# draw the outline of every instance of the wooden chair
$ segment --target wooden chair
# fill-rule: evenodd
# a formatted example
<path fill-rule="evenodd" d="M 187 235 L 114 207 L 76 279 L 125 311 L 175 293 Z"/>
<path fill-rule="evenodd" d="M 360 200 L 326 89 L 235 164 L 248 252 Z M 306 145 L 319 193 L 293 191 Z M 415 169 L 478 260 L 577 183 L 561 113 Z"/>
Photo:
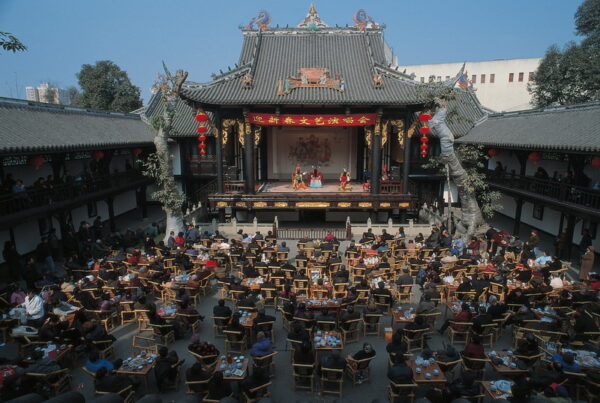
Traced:
<path fill-rule="evenodd" d="M 391 296 L 390 295 L 386 295 L 380 294 L 379 295 L 375 294 L 373 296 L 375 304 L 384 314 L 388 313 L 390 309 Z"/>
<path fill-rule="evenodd" d="M 294 390 L 310 390 L 312 393 L 314 390 L 314 376 L 316 364 L 308 364 L 292 363 L 293 370 L 292 375 L 292 382 Z M 307 380 L 307 385 L 303 385 L 303 380 Z"/>
<path fill-rule="evenodd" d="M 425 336 L 429 329 L 410 330 L 412 329 L 404 329 L 403 339 L 407 344 L 407 350 L 408 352 L 416 350 L 424 349 L 425 340 Z"/>
<path fill-rule="evenodd" d="M 422 317 L 429 328 L 428 334 L 434 331 L 435 329 L 435 323 L 437 319 L 441 316 L 441 311 L 436 311 L 438 312 L 416 314 L 416 317 Z"/>
<path fill-rule="evenodd" d="M 372 335 L 379 335 L 380 331 L 380 318 L 384 315 L 380 314 L 363 314 L 363 336 Z"/>
<path fill-rule="evenodd" d="M 389 402 L 393 403 L 400 402 L 405 402 L 407 401 L 414 402 L 415 395 L 418 385 L 416 384 L 397 384 L 391 381 L 390 380 L 388 387 L 388 398 Z"/>
<path fill-rule="evenodd" d="M 123 400 L 121 401 L 124 403 L 131 403 L 135 402 L 135 392 L 132 385 L 130 385 L 115 394 L 119 395 Z M 112 394 L 112 392 L 106 392 L 95 389 L 95 394 L 100 395 L 105 395 Z"/>
<path fill-rule="evenodd" d="M 415 284 L 412 284 L 408 285 L 399 285 L 397 290 L 398 292 L 397 297 L 398 295 L 398 302 L 402 303 L 406 303 L 410 304 L 412 301 L 412 295 L 413 297 L 412 289 L 414 285 Z"/>
<path fill-rule="evenodd" d="M 159 325 L 150 323 L 149 325 L 153 332 L 153 334 L 158 343 L 164 346 L 168 346 L 175 342 L 175 332 L 173 326 L 167 324 L 163 325 Z"/>
<path fill-rule="evenodd" d="M 477 334 L 481 339 L 481 345 L 491 347 L 494 343 L 494 339 L 496 334 L 497 326 L 495 323 L 489 324 L 481 325 L 481 333 L 477 333 L 471 327 L 470 337 L 475 334 Z"/>
<path fill-rule="evenodd" d="M 139 336 L 133 336 L 132 345 L 133 349 L 140 351 L 146 352 L 147 353 L 158 354 L 158 346 L 156 343 L 154 338 L 151 338 Z"/>
<path fill-rule="evenodd" d="M 462 371 L 469 371 L 475 374 L 476 379 L 479 381 L 485 380 L 486 368 L 486 364 L 490 362 L 490 358 L 476 358 L 468 357 L 462 354 L 461 353 L 462 365 Z"/>
<path fill-rule="evenodd" d="M 273 382 L 268 382 L 263 385 L 250 389 L 249 391 L 254 397 L 250 397 L 244 390 L 243 393 L 243 398 L 246 403 L 253 403 L 259 401 L 261 398 L 270 396 L 268 388 Z"/>
<path fill-rule="evenodd" d="M 456 337 L 461 337 L 464 339 L 457 341 L 467 344 L 470 331 L 473 324 L 472 322 L 464 322 L 450 321 L 450 325 L 448 328 L 450 339 L 450 344 L 453 345 L 456 343 Z"/>
<path fill-rule="evenodd" d="M 276 343 L 275 338 L 274 326 L 275 322 L 273 321 L 267 321 L 269 322 L 265 322 L 255 323 L 255 329 L 256 333 L 261 332 L 263 332 L 266 336 L 270 338 L 272 343 L 274 344 Z"/>
<path fill-rule="evenodd" d="M 263 303 L 265 307 L 271 307 L 275 308 L 277 305 L 277 289 L 275 288 L 261 288 L 261 292 L 263 297 Z"/>
<path fill-rule="evenodd" d="M 209 370 L 214 371 L 218 362 L 218 355 L 208 355 L 204 356 L 197 353 L 193 351 L 188 349 L 188 352 L 200 363 L 207 367 Z"/>
<path fill-rule="evenodd" d="M 341 397 L 343 393 L 343 381 L 344 369 L 338 369 L 321 367 L 321 372 L 320 384 L 321 390 L 321 395 L 326 393 L 333 394 L 337 395 Z M 333 386 L 333 388 L 328 388 L 325 386 Z"/>
<path fill-rule="evenodd" d="M 275 364 L 273 359 L 278 353 L 277 351 L 273 351 L 273 352 L 267 355 L 258 357 L 252 357 L 253 363 L 253 367 L 255 368 L 259 367 L 265 369 L 271 378 L 274 378 L 276 373 L 275 370 Z"/>
<path fill-rule="evenodd" d="M 360 323 L 363 321 L 359 318 L 357 318 L 343 323 L 340 327 L 342 332 L 342 336 L 344 345 L 345 345 L 349 342 L 358 342 L 360 337 Z"/>
<path fill-rule="evenodd" d="M 50 394 L 48 397 L 55 397 L 63 392 L 71 389 L 71 378 L 68 368 L 58 370 L 48 373 L 34 373 L 30 372 L 26 373 L 27 376 L 33 378 L 35 383 L 35 386 L 33 390 L 41 391 L 48 390 Z"/>
<path fill-rule="evenodd" d="M 108 360 L 115 359 L 116 357 L 112 340 L 102 340 L 100 341 L 92 341 L 92 344 L 98 352 L 101 359 Z"/>
<path fill-rule="evenodd" d="M 211 377 L 205 380 L 197 381 L 186 381 L 185 383 L 187 387 L 187 394 L 192 394 L 204 396 L 208 393 L 208 385 L 211 380 L 212 380 L 212 375 Z"/>
<path fill-rule="evenodd" d="M 215 317 L 213 316 L 212 318 L 214 322 L 213 325 L 213 337 L 225 337 L 223 331 L 228 325 L 230 320 L 230 317 Z"/>
<path fill-rule="evenodd" d="M 306 295 L 308 295 L 309 291 L 309 280 L 298 279 L 294 279 L 293 281 L 293 285 L 294 291 L 298 294 L 302 293 Z"/>
<path fill-rule="evenodd" d="M 175 372 L 175 378 L 173 382 L 174 383 L 166 383 L 166 390 L 172 390 L 176 392 L 178 391 L 181 378 L 181 369 L 183 364 L 185 360 L 183 359 L 182 359 L 172 365 L 171 366 L 171 370 Z"/>
<path fill-rule="evenodd" d="M 356 386 L 356 384 L 360 383 L 364 380 L 370 383 L 371 380 L 370 375 L 371 375 L 370 368 L 370 362 L 376 357 L 372 357 L 359 360 L 349 361 L 346 366 L 346 374 L 352 382 L 353 386 Z M 360 381 L 360 375 L 365 375 L 364 379 Z"/>
<path fill-rule="evenodd" d="M 121 311 L 120 312 L 121 324 L 125 324 L 129 323 L 136 322 L 137 318 L 136 312 L 135 311 L 133 307 L 133 303 L 129 301 L 124 301 L 120 302 Z"/>
<path fill-rule="evenodd" d="M 337 325 L 335 321 L 329 321 L 317 320 L 315 326 L 316 330 L 325 331 L 332 331 L 336 329 Z"/>
<path fill-rule="evenodd" d="M 225 329 L 224 328 L 223 332 L 226 338 L 225 345 L 226 353 L 232 352 L 242 354 L 245 352 L 247 344 L 246 335 L 244 331 L 237 331 Z"/>
<path fill-rule="evenodd" d="M 451 374 L 457 365 L 462 363 L 462 359 L 456 359 L 458 360 L 450 361 L 436 361 L 441 370 L 449 381 L 451 380 L 450 374 Z"/>
<path fill-rule="evenodd" d="M 137 322 L 138 324 L 138 331 L 141 332 L 147 331 L 152 329 L 149 327 L 150 321 L 148 314 L 150 312 L 147 310 L 135 310 Z"/>

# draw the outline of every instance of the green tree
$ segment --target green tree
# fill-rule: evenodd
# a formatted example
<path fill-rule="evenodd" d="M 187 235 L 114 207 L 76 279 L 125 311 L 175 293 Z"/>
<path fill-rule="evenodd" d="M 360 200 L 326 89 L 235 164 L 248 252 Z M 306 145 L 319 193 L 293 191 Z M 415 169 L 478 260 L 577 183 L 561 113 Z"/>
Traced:
<path fill-rule="evenodd" d="M 7 32 L 0 32 L 0 46 L 3 50 L 7 51 L 11 51 L 14 53 L 18 51 L 24 51 L 28 48 L 22 43 L 13 35 Z"/>
<path fill-rule="evenodd" d="M 77 106 L 89 108 L 122 112 L 130 112 L 142 106 L 139 87 L 133 85 L 130 81 L 127 73 L 111 61 L 106 60 L 104 61 L 99 61 L 94 65 L 84 64 L 81 70 L 77 75 L 82 92 L 77 101 Z"/>
<path fill-rule="evenodd" d="M 549 48 L 533 76 L 533 80 L 528 86 L 528 90 L 532 94 L 534 104 L 539 107 L 580 103 L 600 100 L 600 0 L 585 0 L 578 9 L 575 16 L 576 33 L 584 38 L 581 44 L 569 43 L 561 50 L 557 45 L 553 45 Z"/>
<path fill-rule="evenodd" d="M 67 98 L 69 101 L 69 105 L 76 106 L 78 106 L 79 98 L 81 94 L 80 93 L 78 89 L 74 86 L 71 86 L 66 89 L 67 94 Z"/>

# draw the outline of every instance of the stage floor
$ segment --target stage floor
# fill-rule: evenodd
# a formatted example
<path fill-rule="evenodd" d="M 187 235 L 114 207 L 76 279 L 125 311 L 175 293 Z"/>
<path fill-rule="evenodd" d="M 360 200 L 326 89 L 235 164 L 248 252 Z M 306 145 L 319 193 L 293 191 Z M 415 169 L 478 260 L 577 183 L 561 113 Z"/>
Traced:
<path fill-rule="evenodd" d="M 362 184 L 358 182 L 350 182 L 352 189 L 342 192 L 339 191 L 339 183 L 326 183 L 320 188 L 312 188 L 308 187 L 304 190 L 294 190 L 292 187 L 290 182 L 268 182 L 260 189 L 259 193 L 304 193 L 308 194 L 321 193 L 365 193 L 362 189 Z"/>

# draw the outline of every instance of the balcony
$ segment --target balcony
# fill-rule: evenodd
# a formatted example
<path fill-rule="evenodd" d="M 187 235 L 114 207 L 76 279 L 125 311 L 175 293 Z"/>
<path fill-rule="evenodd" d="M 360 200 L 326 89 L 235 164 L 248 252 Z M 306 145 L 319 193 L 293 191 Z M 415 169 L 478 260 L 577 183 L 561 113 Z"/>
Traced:
<path fill-rule="evenodd" d="M 515 175 L 504 175 L 498 176 L 493 171 L 489 171 L 487 175 L 490 186 L 504 193 L 514 195 L 533 202 L 542 202 L 560 208 L 567 209 L 582 213 L 600 217 L 600 191 L 550 180 L 539 179 L 534 177 Z"/>
<path fill-rule="evenodd" d="M 146 177 L 134 170 L 103 176 L 89 177 L 67 183 L 58 184 L 49 189 L 37 189 L 31 186 L 23 192 L 0 195 L 0 226 L 5 226 L 11 223 L 18 222 L 36 216 L 42 216 L 50 212 L 75 207 L 91 201 L 109 197 L 118 193 L 152 183 L 152 179 Z"/>

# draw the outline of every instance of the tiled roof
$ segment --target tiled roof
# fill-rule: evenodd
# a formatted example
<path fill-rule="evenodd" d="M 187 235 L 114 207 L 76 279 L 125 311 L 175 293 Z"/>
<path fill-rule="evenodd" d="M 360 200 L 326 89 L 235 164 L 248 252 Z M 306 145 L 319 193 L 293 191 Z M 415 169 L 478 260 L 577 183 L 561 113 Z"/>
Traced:
<path fill-rule="evenodd" d="M 467 135 L 460 139 L 457 143 L 479 144 L 492 147 L 503 147 L 516 149 L 591 152 L 600 152 L 600 102 L 593 103 L 516 112 L 511 112 L 490 115 L 484 120 L 475 126 Z"/>
<path fill-rule="evenodd" d="M 182 100 L 179 98 L 175 108 L 176 110 L 172 123 L 172 128 L 169 137 L 193 137 L 198 136 L 197 129 L 199 123 L 195 121 L 194 117 L 196 113 L 193 108 L 192 108 Z M 156 116 L 162 116 L 164 108 L 160 93 L 157 93 L 152 96 L 148 105 L 143 113 L 149 122 L 149 120 Z M 212 133 L 210 126 L 209 125 L 207 135 Z M 211 116 L 212 116 L 211 112 L 206 112 Z"/>
<path fill-rule="evenodd" d="M 391 60 L 386 60 L 383 33 L 381 29 L 362 31 L 351 28 L 329 28 L 313 31 L 294 27 L 293 29 L 277 29 L 260 33 L 255 31 L 244 31 L 244 43 L 236 69 L 215 77 L 213 81 L 205 84 L 187 82 L 182 89 L 182 96 L 197 102 L 219 105 L 286 104 L 329 104 L 348 105 L 355 104 L 400 105 L 418 104 L 423 101 L 417 90 L 417 83 L 405 75 L 392 69 L 381 67 L 390 65 Z M 277 95 L 278 82 L 298 73 L 299 68 L 327 68 L 332 76 L 341 73 L 345 82 L 345 92 L 327 88 L 297 88 L 285 95 Z M 249 72 L 253 77 L 252 88 L 245 88 L 241 83 L 242 77 Z M 375 72 L 383 75 L 384 83 L 382 87 L 375 88 L 372 77 Z"/>
<path fill-rule="evenodd" d="M 139 115 L 102 111 L 94 111 L 78 108 L 5 98 L 0 98 L 0 153 L 5 154 L 29 152 L 51 152 L 118 147 L 140 146 L 153 144 L 154 133 L 141 119 Z"/>

